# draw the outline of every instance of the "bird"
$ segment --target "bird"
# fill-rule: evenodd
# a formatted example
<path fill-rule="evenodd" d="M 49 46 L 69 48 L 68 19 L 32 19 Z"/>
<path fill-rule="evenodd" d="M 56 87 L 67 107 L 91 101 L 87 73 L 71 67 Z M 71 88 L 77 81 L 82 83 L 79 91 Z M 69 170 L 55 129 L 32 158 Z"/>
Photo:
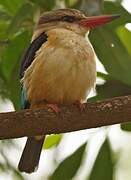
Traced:
<path fill-rule="evenodd" d="M 90 93 L 91 89 L 95 87 L 96 77 L 96 57 L 95 52 L 87 36 L 87 35 L 91 29 L 101 25 L 103 25 L 119 17 L 119 15 L 111 15 L 87 16 L 79 10 L 66 8 L 68 9 L 60 9 L 44 12 L 40 17 L 38 21 L 35 26 L 31 42 L 24 55 L 21 62 L 20 69 L 21 95 L 21 103 L 22 109 L 33 109 L 37 108 L 48 107 L 52 109 L 56 114 L 60 109 L 60 105 L 68 105 L 77 103 L 81 105 L 87 101 L 88 94 Z M 39 135 L 41 136 L 29 137 L 28 136 L 27 141 L 18 165 L 19 171 L 27 173 L 31 173 L 35 171 L 38 167 L 41 152 L 45 136 L 46 135 Z"/>

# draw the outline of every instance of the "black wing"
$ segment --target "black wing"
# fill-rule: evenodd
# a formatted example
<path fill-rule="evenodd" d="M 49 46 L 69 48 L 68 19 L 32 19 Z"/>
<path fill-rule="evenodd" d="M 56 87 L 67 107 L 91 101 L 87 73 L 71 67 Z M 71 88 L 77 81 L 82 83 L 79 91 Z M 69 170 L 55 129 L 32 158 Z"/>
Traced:
<path fill-rule="evenodd" d="M 47 35 L 44 33 L 43 33 L 35 39 L 30 45 L 28 49 L 26 51 L 22 59 L 20 69 L 20 80 L 24 75 L 24 73 L 26 69 L 30 66 L 33 61 L 35 57 L 36 51 L 39 50 L 39 49 L 42 45 L 44 43 L 47 41 Z M 26 109 L 30 107 L 30 103 L 29 103 L 27 98 L 26 100 L 26 91 L 22 86 L 21 89 L 21 107 L 22 109 Z"/>
<path fill-rule="evenodd" d="M 22 59 L 20 67 L 20 80 L 24 75 L 25 70 L 30 66 L 33 61 L 35 57 L 36 51 L 39 50 L 39 49 L 42 45 L 44 43 L 47 41 L 47 35 L 44 33 L 43 33 L 35 39 L 30 45 L 26 51 Z"/>

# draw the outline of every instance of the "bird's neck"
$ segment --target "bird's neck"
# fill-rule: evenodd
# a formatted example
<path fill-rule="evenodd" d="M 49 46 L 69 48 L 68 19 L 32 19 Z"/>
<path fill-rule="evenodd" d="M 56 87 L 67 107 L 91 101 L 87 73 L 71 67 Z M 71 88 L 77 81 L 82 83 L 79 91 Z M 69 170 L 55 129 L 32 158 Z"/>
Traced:
<path fill-rule="evenodd" d="M 84 35 L 81 35 L 76 33 L 72 31 L 67 29 L 60 28 L 56 29 L 58 28 L 47 31 L 48 40 L 52 43 L 50 44 L 54 44 L 55 47 L 59 46 L 60 47 L 74 48 L 76 49 L 77 44 L 81 45 L 84 41 L 86 44 L 86 40 Z"/>

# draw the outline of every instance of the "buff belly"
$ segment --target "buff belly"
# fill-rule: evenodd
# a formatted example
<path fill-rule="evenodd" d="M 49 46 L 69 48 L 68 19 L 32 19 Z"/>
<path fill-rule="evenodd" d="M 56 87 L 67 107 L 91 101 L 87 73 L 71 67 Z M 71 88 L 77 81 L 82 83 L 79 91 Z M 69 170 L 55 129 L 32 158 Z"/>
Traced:
<path fill-rule="evenodd" d="M 52 31 L 48 32 L 48 41 L 42 45 L 38 52 L 37 50 L 36 56 L 33 62 L 29 68 L 25 72 L 23 80 L 23 84 L 25 89 L 26 89 L 27 95 L 28 100 L 32 103 L 36 103 L 43 100 L 47 100 L 50 103 L 69 104 L 78 101 L 82 102 L 86 100 L 87 96 L 91 89 L 94 85 L 96 77 L 96 72 L 95 59 L 94 52 L 89 42 L 88 42 L 82 37 L 70 32 L 64 32 L 67 34 L 66 39 L 63 35 L 63 31 L 57 30 Z"/>

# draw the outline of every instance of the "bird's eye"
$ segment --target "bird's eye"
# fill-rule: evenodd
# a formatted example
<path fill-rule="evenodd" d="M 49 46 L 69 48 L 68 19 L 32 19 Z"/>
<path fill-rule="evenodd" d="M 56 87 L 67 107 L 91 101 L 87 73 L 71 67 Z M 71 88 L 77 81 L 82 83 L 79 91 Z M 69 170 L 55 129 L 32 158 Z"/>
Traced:
<path fill-rule="evenodd" d="M 75 21 L 75 17 L 66 15 L 67 16 L 63 16 L 62 19 L 62 21 L 73 22 Z"/>

